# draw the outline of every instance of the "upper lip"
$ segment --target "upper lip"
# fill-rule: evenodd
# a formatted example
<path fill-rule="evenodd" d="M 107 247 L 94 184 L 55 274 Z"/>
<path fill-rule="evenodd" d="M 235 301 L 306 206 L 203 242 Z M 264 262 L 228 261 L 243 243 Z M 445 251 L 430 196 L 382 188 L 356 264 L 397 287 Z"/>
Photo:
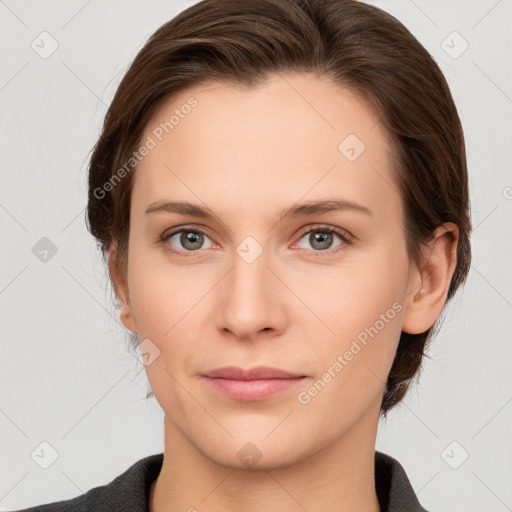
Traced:
<path fill-rule="evenodd" d="M 206 373 L 205 376 L 213 378 L 220 378 L 236 380 L 254 380 L 280 378 L 281 379 L 304 377 L 303 374 L 292 373 L 278 368 L 260 366 L 245 370 L 242 368 L 232 366 L 228 367 L 224 367 L 211 370 Z"/>

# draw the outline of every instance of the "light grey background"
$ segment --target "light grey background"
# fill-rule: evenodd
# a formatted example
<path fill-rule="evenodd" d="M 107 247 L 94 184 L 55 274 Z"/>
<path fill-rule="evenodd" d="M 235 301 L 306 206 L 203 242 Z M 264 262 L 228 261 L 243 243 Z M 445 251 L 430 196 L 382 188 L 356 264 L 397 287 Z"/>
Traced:
<path fill-rule="evenodd" d="M 126 332 L 116 320 L 100 254 L 84 223 L 87 187 L 87 160 L 116 87 L 132 59 L 151 32 L 193 2 L 175 1 L 0 1 L 1 192 L 0 197 L 1 252 L 0 279 L 1 333 L 0 386 L 0 510 L 10 510 L 76 496 L 95 486 L 106 484 L 143 456 L 163 451 L 163 412 L 155 400 L 144 401 L 147 384 L 144 366 L 126 351 Z M 474 228 L 472 268 L 466 285 L 447 310 L 441 331 L 435 340 L 418 382 L 402 407 L 381 424 L 376 447 L 401 461 L 424 507 L 437 512 L 499 512 L 512 510 L 512 343 L 511 233 L 512 203 L 511 147 L 512 81 L 510 62 L 512 46 L 512 1 L 384 0 L 372 3 L 387 10 L 403 22 L 433 55 L 449 81 L 465 130 L 471 186 Z M 44 470 L 30 456 L 44 441 L 58 451 L 58 459 Z M 46 30 L 59 45 L 53 54 L 43 59 L 30 45 Z M 34 256 L 33 247 L 45 236 L 56 246 L 58 252 L 45 263 Z M 459 57 L 465 41 L 470 45 Z"/>

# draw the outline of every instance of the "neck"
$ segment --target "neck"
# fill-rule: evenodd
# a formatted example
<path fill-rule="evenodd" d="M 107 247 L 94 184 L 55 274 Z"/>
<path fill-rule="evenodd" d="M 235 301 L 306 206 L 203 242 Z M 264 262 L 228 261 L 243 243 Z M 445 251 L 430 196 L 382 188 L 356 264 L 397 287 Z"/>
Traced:
<path fill-rule="evenodd" d="M 242 470 L 219 465 L 197 449 L 169 420 L 165 418 L 165 448 L 162 469 L 151 489 L 149 504 L 149 512 L 200 512 L 205 509 L 211 512 L 226 512 L 242 510 L 246 512 L 289 512 L 303 510 L 310 512 L 353 512 L 363 510 L 367 512 L 381 512 L 375 487 L 374 462 L 378 415 L 367 413 L 351 430 L 322 449 L 294 463 L 269 470 Z"/>

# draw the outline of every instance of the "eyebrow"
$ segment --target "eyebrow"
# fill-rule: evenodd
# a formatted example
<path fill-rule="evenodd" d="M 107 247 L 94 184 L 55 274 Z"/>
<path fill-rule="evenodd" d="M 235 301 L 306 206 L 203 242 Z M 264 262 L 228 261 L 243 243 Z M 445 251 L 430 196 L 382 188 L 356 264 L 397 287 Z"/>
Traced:
<path fill-rule="evenodd" d="M 326 200 L 312 201 L 296 204 L 283 210 L 280 215 L 280 220 L 298 218 L 304 216 L 336 211 L 352 211 L 361 212 L 368 215 L 373 215 L 370 209 L 365 206 L 355 202 L 342 199 L 328 199 Z M 223 223 L 219 216 L 208 207 L 196 204 L 186 201 L 173 201 L 159 200 L 150 204 L 144 214 L 159 213 L 175 213 L 183 215 L 187 215 L 210 219 Z"/>

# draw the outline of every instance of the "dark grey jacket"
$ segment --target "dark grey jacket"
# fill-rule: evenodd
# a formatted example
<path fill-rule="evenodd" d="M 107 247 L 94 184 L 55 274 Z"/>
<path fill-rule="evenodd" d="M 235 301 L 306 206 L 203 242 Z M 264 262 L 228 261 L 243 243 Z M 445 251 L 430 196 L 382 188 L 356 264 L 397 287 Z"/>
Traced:
<path fill-rule="evenodd" d="M 163 453 L 146 457 L 138 461 L 108 484 L 93 488 L 84 494 L 72 499 L 33 507 L 15 512 L 149 512 L 148 507 L 150 487 L 159 474 L 163 461 Z M 381 452 L 375 451 L 375 479 L 378 498 L 382 512 L 427 512 L 420 504 L 402 465 L 395 459 Z"/>

